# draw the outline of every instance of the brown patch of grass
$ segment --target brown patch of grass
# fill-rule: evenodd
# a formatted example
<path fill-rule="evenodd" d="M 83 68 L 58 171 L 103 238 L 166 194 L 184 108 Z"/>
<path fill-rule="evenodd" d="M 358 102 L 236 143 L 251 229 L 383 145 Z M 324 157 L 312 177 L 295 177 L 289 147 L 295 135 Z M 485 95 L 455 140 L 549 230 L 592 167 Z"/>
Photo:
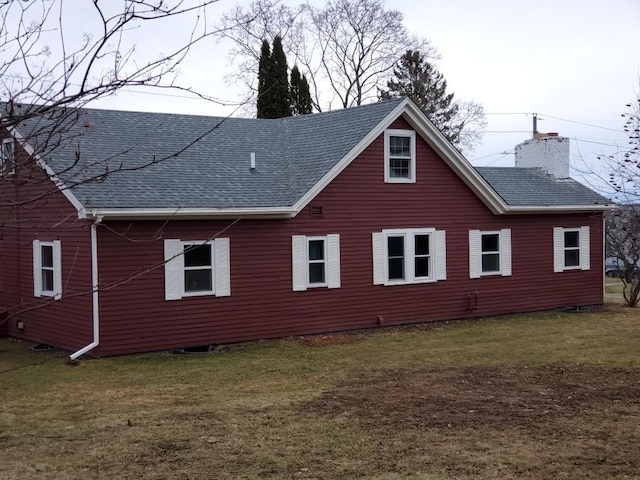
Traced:
<path fill-rule="evenodd" d="M 66 365 L 64 353 L 33 353 L 25 342 L 0 339 L 0 422 L 0 480 L 9 479 L 262 479 L 337 479 L 416 480 L 640 478 L 639 433 L 640 310 L 609 306 L 603 311 L 575 314 L 553 312 L 486 319 L 478 321 L 387 329 L 353 334 L 309 337 L 239 344 L 219 349 L 211 355 L 146 354 L 86 361 L 73 368 Z"/>

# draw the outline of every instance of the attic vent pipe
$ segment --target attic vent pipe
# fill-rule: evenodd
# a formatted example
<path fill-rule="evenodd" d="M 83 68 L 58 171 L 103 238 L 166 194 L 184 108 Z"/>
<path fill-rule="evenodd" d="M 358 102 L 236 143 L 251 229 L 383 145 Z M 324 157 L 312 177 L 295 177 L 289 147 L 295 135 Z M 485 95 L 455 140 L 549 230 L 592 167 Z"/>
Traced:
<path fill-rule="evenodd" d="M 250 157 L 250 168 L 252 171 L 256 169 L 255 152 L 251 152 Z"/>

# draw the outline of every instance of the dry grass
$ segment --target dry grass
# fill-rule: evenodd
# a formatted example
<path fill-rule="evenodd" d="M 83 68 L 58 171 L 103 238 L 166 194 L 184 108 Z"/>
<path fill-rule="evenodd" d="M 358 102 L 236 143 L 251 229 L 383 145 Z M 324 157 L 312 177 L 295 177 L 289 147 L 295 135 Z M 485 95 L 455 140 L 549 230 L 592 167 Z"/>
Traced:
<path fill-rule="evenodd" d="M 65 366 L 63 353 L 32 353 L 26 344 L 6 339 L 0 340 L 0 479 L 255 479 L 488 479 L 640 479 L 640 406 L 640 311 L 611 306 L 600 312 L 573 314 L 545 313 L 430 326 L 418 326 L 361 333 L 248 343 L 224 348 L 209 356 L 182 356 L 165 353 L 87 360 L 76 367 Z"/>

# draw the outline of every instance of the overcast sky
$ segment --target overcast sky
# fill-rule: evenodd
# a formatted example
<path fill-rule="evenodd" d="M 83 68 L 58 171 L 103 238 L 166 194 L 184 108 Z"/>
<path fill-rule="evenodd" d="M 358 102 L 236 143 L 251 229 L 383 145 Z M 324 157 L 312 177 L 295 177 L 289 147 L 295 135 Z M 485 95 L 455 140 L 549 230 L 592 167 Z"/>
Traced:
<path fill-rule="evenodd" d="M 620 114 L 638 89 L 640 70 L 640 0 L 539 0 L 526 2 L 509 0 L 476 0 L 420 1 L 401 0 L 387 3 L 387 7 L 403 11 L 408 30 L 430 40 L 442 56 L 437 64 L 458 98 L 474 100 L 483 104 L 488 121 L 483 143 L 467 156 L 474 165 L 513 166 L 513 147 L 530 137 L 534 111 L 543 119 L 538 125 L 540 131 L 555 132 L 572 139 L 572 166 L 583 170 L 582 159 L 597 169 L 595 155 L 626 145 Z M 192 52 L 189 62 L 183 65 L 180 83 L 190 85 L 220 99 L 233 100 L 238 98 L 233 85 L 224 84 L 223 75 L 231 71 L 227 56 L 228 44 L 211 42 Z M 93 105 L 103 108 L 225 115 L 232 110 L 215 104 L 173 96 L 122 92 L 116 97 L 103 100 Z M 236 2 L 222 0 L 209 11 L 210 16 L 229 10 Z M 140 38 L 139 48 L 153 49 L 159 39 Z"/>

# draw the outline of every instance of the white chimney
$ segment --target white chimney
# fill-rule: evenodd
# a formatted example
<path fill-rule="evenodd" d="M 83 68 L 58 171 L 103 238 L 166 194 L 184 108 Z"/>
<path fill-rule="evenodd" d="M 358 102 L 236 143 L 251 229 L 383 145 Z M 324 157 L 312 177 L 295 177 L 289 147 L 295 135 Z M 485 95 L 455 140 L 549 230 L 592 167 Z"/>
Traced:
<path fill-rule="evenodd" d="M 558 179 L 569 178 L 570 158 L 570 140 L 564 137 L 560 137 L 557 133 L 535 133 L 533 139 L 527 140 L 515 147 L 515 166 L 525 168 L 541 168 L 548 174 Z"/>
<path fill-rule="evenodd" d="M 252 171 L 256 169 L 256 163 L 255 152 L 251 152 L 250 155 L 250 170 L 252 170 Z"/>

